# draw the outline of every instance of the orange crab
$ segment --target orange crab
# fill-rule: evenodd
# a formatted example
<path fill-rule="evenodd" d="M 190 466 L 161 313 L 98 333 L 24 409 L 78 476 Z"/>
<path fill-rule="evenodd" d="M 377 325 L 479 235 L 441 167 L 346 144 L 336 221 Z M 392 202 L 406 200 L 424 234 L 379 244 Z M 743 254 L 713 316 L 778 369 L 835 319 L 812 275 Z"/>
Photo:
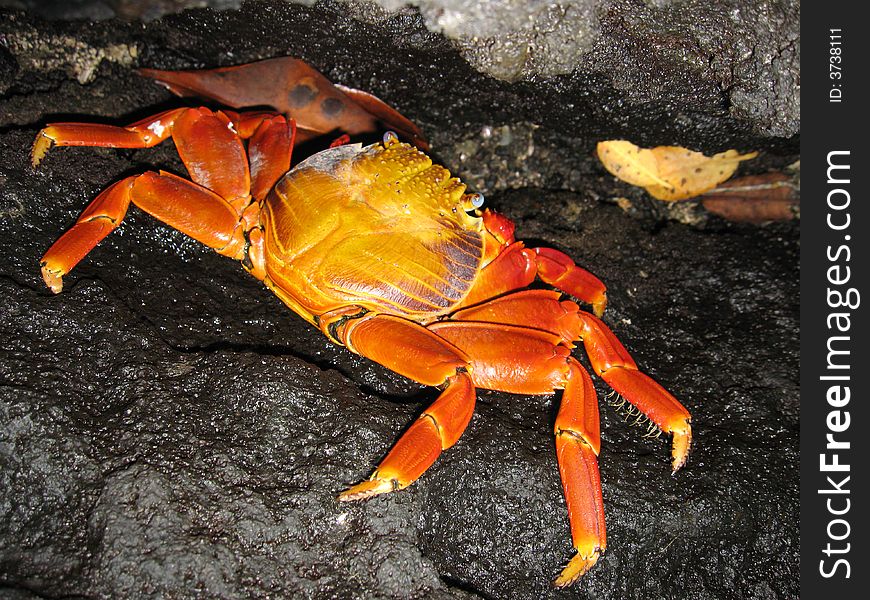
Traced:
<path fill-rule="evenodd" d="M 514 223 L 496 212 L 481 209 L 482 199 L 421 151 L 390 133 L 374 145 L 337 144 L 290 167 L 297 123 L 280 113 L 178 108 L 125 127 L 78 123 L 51 124 L 38 133 L 31 158 L 36 167 L 51 146 L 147 147 L 172 137 L 190 179 L 160 171 L 126 177 L 104 190 L 41 258 L 42 276 L 53 293 L 62 291 L 62 278 L 122 220 L 131 202 L 156 218 L 237 261 L 292 309 L 333 341 L 419 383 L 443 388 L 440 395 L 399 439 L 370 477 L 340 494 L 339 500 L 352 501 L 404 488 L 419 478 L 444 450 L 455 444 L 472 418 L 476 387 L 537 396 L 564 390 L 555 424 L 556 450 L 575 553 L 554 584 L 568 586 L 594 565 L 606 546 L 605 519 L 597 460 L 600 444 L 598 402 L 590 375 L 571 354 L 575 341 L 582 341 L 595 372 L 672 438 L 673 471 L 685 464 L 691 440 L 690 414 L 669 392 L 642 372 L 601 318 L 606 304 L 605 285 L 562 252 L 548 248 L 528 248 L 514 237 Z M 592 306 L 593 315 L 561 296 L 560 290 Z M 536 277 L 559 290 L 526 289 Z"/>

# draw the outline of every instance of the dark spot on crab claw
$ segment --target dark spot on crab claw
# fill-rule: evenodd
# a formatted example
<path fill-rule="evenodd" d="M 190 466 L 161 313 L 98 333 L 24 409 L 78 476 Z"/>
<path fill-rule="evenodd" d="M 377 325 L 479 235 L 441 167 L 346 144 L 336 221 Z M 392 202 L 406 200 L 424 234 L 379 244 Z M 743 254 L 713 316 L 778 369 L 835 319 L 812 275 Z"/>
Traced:
<path fill-rule="evenodd" d="M 314 88 L 304 83 L 294 86 L 288 93 L 288 100 L 291 107 L 299 109 L 303 108 L 312 102 L 319 92 Z"/>
<path fill-rule="evenodd" d="M 321 110 L 324 115 L 329 118 L 335 117 L 344 110 L 344 103 L 340 99 L 334 98 L 326 98 L 321 104 Z"/>

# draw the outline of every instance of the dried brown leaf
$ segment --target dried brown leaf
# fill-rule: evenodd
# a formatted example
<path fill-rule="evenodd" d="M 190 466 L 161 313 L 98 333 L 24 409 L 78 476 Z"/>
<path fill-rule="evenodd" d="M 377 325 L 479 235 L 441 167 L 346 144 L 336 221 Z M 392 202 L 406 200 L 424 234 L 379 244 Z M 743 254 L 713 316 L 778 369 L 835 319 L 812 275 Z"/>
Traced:
<path fill-rule="evenodd" d="M 704 195 L 701 202 L 705 209 L 726 219 L 739 222 L 761 223 L 772 221 L 784 221 L 799 218 L 800 211 L 798 191 L 792 177 L 776 172 L 749 176 L 730 180 L 726 186 L 720 186 Z"/>

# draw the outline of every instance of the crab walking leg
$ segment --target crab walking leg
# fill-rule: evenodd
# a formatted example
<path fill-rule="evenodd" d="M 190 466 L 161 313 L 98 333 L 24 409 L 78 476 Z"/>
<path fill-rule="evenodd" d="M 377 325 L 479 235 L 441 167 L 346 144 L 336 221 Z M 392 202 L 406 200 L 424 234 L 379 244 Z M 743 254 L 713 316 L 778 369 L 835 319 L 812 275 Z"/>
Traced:
<path fill-rule="evenodd" d="M 203 108 L 185 108 L 165 112 L 127 127 L 72 123 L 49 125 L 37 135 L 31 160 L 36 167 L 52 144 L 65 145 L 119 147 L 147 147 L 172 137 L 193 182 L 162 172 L 128 177 L 104 190 L 85 210 L 74 225 L 47 251 L 42 260 L 42 273 L 47 285 L 56 293 L 62 290 L 62 277 L 119 224 L 125 215 L 131 201 L 149 214 L 227 256 L 241 260 L 247 269 L 262 280 L 262 235 L 259 229 L 258 205 L 251 198 L 251 185 L 259 201 L 289 167 L 295 131 L 294 122 L 274 113 L 222 113 Z M 242 140 L 250 137 L 251 167 Z"/>
<path fill-rule="evenodd" d="M 472 377 L 478 387 L 525 394 L 548 394 L 557 389 L 564 389 L 555 427 L 557 456 L 569 518 L 573 544 L 577 552 L 554 583 L 560 586 L 569 585 L 594 565 L 606 547 L 606 531 L 601 487 L 597 458 L 600 447 L 600 427 L 596 395 L 589 375 L 570 354 L 570 349 L 562 344 L 560 336 L 544 331 L 515 326 L 478 322 L 442 321 L 429 326 L 431 330 L 471 355 Z"/>
<path fill-rule="evenodd" d="M 182 108 L 169 110 L 147 118 L 125 127 L 91 123 L 60 123 L 50 124 L 41 130 L 34 141 L 31 153 L 32 166 L 36 168 L 52 145 L 123 148 L 142 148 L 151 147 L 167 139 L 171 134 L 171 128 L 177 117 L 189 109 Z"/>
<path fill-rule="evenodd" d="M 560 251 L 549 248 L 526 248 L 522 242 L 514 239 L 514 224 L 507 217 L 487 209 L 481 213 L 488 234 L 487 243 L 498 246 L 497 255 L 485 266 L 471 291 L 463 302 L 463 306 L 470 306 L 508 292 L 528 286 L 537 276 L 543 281 L 591 305 L 596 315 L 602 315 L 607 304 L 606 287 L 599 279 L 586 270 L 576 265 L 570 257 Z"/>
<path fill-rule="evenodd" d="M 97 196 L 79 217 L 76 223 L 57 240 L 42 257 L 40 262 L 42 276 L 46 285 L 56 294 L 61 292 L 63 287 L 62 278 L 77 264 L 103 239 L 116 228 L 127 211 L 130 203 L 130 190 L 136 177 L 130 177 L 112 185 Z"/>
<path fill-rule="evenodd" d="M 562 587 L 569 585 L 589 570 L 597 561 L 606 548 L 606 528 L 600 477 L 597 460 L 600 449 L 600 427 L 596 394 L 590 376 L 573 358 L 569 365 L 569 372 L 554 430 L 556 437 L 556 452 L 569 518 L 573 545 L 577 552 L 556 580 L 555 585 Z"/>
<path fill-rule="evenodd" d="M 39 164 L 52 145 L 127 148 L 141 148 L 150 147 L 172 137 L 193 181 L 226 198 L 241 214 L 249 200 L 249 192 L 253 179 L 255 198 L 261 199 L 290 167 L 290 155 L 295 135 L 295 124 L 282 115 L 266 112 L 237 113 L 229 111 L 212 111 L 206 108 L 182 108 L 164 112 L 125 127 L 88 123 L 62 123 L 47 125 L 37 136 L 32 149 L 31 158 L 34 168 Z M 241 139 L 251 138 L 250 151 L 250 165 Z"/>
<path fill-rule="evenodd" d="M 289 170 L 296 125 L 279 114 L 265 112 L 241 113 L 218 111 L 214 112 L 206 108 L 187 109 L 175 120 L 172 133 L 178 152 L 193 181 L 225 198 L 241 214 L 249 204 L 252 196 L 258 200 L 263 199 L 278 179 Z M 250 140 L 246 154 L 242 138 Z"/>
<path fill-rule="evenodd" d="M 607 301 L 606 288 L 600 280 L 588 271 L 576 265 L 570 257 L 562 252 L 551 248 L 534 248 L 537 268 L 537 273 L 541 280 L 591 305 L 596 316 L 601 316 L 606 308 Z"/>
<path fill-rule="evenodd" d="M 128 177 L 104 190 L 82 213 L 75 224 L 54 243 L 41 259 L 42 275 L 47 286 L 55 293 L 62 291 L 62 278 L 98 243 L 120 224 L 132 202 L 151 215 L 225 255 L 237 258 L 244 252 L 245 241 L 238 214 L 231 205 L 218 195 L 189 181 L 167 173 L 147 172 L 141 175 Z"/>
<path fill-rule="evenodd" d="M 551 332 L 559 335 L 563 344 L 573 347 L 574 341 L 578 340 L 580 327 L 579 306 L 571 300 L 561 300 L 561 292 L 545 289 L 531 289 L 514 292 L 458 311 L 449 317 L 455 321 L 472 321 L 521 326 Z"/>
<path fill-rule="evenodd" d="M 282 115 L 278 115 L 262 120 L 251 137 L 248 147 L 248 153 L 251 171 L 251 195 L 258 200 L 263 200 L 278 180 L 282 176 L 290 170 L 292 149 L 295 141 L 296 129 L 294 120 L 287 121 Z"/>
<path fill-rule="evenodd" d="M 188 171 L 193 182 L 212 191 L 230 202 L 239 214 L 250 201 L 250 172 L 247 157 L 243 143 L 230 118 L 221 112 L 213 112 L 206 108 L 191 108 L 179 115 L 172 127 L 172 137 L 179 155 Z"/>
<path fill-rule="evenodd" d="M 446 384 L 446 388 L 436 400 L 406 431 L 374 472 L 369 479 L 348 489 L 339 496 L 341 501 L 357 500 L 407 487 L 422 475 L 444 450 L 456 443 L 472 417 L 475 401 L 475 388 L 466 369 L 468 361 L 461 351 L 416 323 L 392 316 L 379 315 L 350 320 L 338 325 L 335 331 L 348 348 L 418 382 L 430 385 Z"/>
<path fill-rule="evenodd" d="M 450 318 L 457 321 L 478 321 L 496 324 L 520 325 L 551 332 L 560 336 L 564 344 L 572 346 L 574 341 L 582 340 L 595 370 L 610 386 L 645 414 L 663 431 L 673 435 L 672 457 L 674 471 L 680 468 L 687 458 L 691 439 L 690 414 L 671 394 L 647 375 L 639 371 L 636 364 L 628 352 L 606 325 L 598 318 L 583 311 L 572 301 L 559 301 L 557 292 L 546 290 L 524 290 L 458 311 Z"/>
<path fill-rule="evenodd" d="M 674 473 L 685 464 L 691 443 L 691 415 L 673 396 L 652 378 L 638 370 L 637 365 L 622 344 L 604 323 L 596 317 L 581 311 L 581 337 L 593 368 L 612 388 L 635 406 L 663 431 L 673 435 L 672 450 L 672 467 Z"/>
<path fill-rule="evenodd" d="M 377 131 L 375 118 L 349 98 L 322 74 L 301 60 L 283 56 L 242 65 L 207 70 L 185 71 L 167 71 L 140 69 L 139 73 L 157 81 L 179 96 L 197 96 L 213 99 L 224 105 L 239 108 L 249 106 L 270 106 L 285 114 L 293 114 L 302 128 L 323 134 L 338 129 L 354 134 Z"/>
<path fill-rule="evenodd" d="M 221 112 L 213 112 L 206 108 L 186 108 L 167 111 L 126 127 L 120 127 L 102 124 L 72 123 L 51 124 L 39 132 L 32 148 L 32 162 L 34 166 L 38 164 L 52 145 L 127 148 L 139 148 L 150 147 L 172 136 L 179 154 L 190 174 L 193 181 L 230 200 L 248 195 L 250 180 L 247 157 L 239 135 L 235 132 L 230 119 Z"/>
<path fill-rule="evenodd" d="M 435 461 L 442 451 L 453 445 L 464 431 L 473 413 L 475 390 L 468 373 L 458 373 L 448 379 L 447 387 L 431 406 L 414 422 L 393 447 L 368 480 L 353 486 L 339 495 L 339 501 L 356 500 L 405 488 L 419 478 Z"/>

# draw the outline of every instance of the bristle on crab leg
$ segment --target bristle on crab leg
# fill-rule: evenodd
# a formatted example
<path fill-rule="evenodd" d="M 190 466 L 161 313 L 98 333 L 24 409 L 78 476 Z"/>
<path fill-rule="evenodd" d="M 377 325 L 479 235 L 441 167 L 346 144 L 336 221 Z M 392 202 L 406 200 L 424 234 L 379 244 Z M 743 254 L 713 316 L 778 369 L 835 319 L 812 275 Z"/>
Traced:
<path fill-rule="evenodd" d="M 581 313 L 581 335 L 586 351 L 595 370 L 618 394 L 630 402 L 662 431 L 672 435 L 672 469 L 674 473 L 684 465 L 687 459 L 691 443 L 691 415 L 673 396 L 652 378 L 638 370 L 637 365 L 622 344 L 600 319 L 587 313 Z"/>

